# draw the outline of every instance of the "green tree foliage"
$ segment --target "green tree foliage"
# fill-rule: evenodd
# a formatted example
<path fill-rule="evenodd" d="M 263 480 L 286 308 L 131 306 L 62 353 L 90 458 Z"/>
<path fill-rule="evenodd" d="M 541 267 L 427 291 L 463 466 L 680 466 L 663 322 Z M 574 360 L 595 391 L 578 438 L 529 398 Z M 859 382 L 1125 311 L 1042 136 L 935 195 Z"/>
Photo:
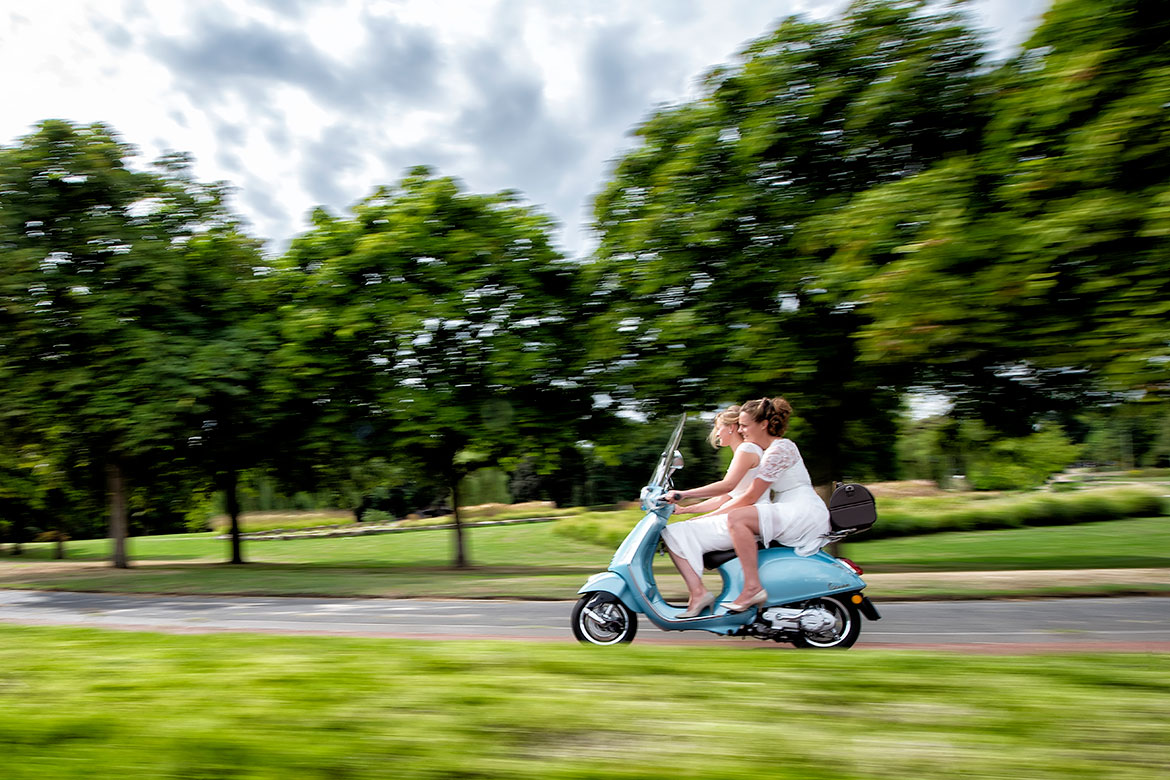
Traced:
<path fill-rule="evenodd" d="M 92 485 L 93 477 L 81 468 L 72 467 L 58 455 L 33 441 L 21 441 L 6 415 L 0 415 L 0 540 L 12 542 L 11 553 L 20 555 L 22 542 L 34 540 L 39 534 L 50 532 L 62 537 L 92 537 L 105 531 L 99 520 L 101 514 L 100 485 Z"/>
<path fill-rule="evenodd" d="M 897 441 L 896 451 L 899 479 L 928 480 L 945 487 L 951 487 L 956 476 L 962 474 L 965 469 L 965 458 L 956 437 L 958 422 L 947 416 L 940 415 L 919 419 L 903 418 Z"/>
<path fill-rule="evenodd" d="M 258 263 L 254 243 L 242 237 L 223 205 L 224 188 L 192 181 L 183 157 L 174 154 L 144 172 L 128 166 L 134 152 L 103 125 L 81 126 L 47 120 L 16 146 L 0 150 L 0 398 L 5 429 L 18 441 L 36 444 L 57 468 L 89 472 L 105 470 L 115 566 L 129 565 L 124 547 L 133 488 L 147 488 L 151 475 L 173 475 L 216 398 L 238 392 L 240 340 L 222 338 L 225 317 L 244 288 L 242 281 Z"/>
<path fill-rule="evenodd" d="M 1063 470 L 1078 458 L 1082 448 L 1071 442 L 1057 426 L 1050 426 L 1024 437 L 993 438 L 991 433 L 976 423 L 968 423 L 968 437 L 971 443 L 968 447 L 966 478 L 971 486 L 979 490 L 1013 490 L 1031 488 L 1040 485 L 1052 475 Z"/>
<path fill-rule="evenodd" d="M 589 272 L 596 291 L 590 301 L 596 332 L 592 357 L 620 392 L 652 414 L 780 393 L 793 402 L 807 435 L 798 436 L 816 479 L 890 475 L 899 385 L 905 373 L 859 361 L 854 334 L 864 321 L 856 310 L 853 288 L 836 283 L 819 252 L 807 249 L 798 238 L 816 218 L 840 208 L 859 192 L 921 173 L 939 160 L 968 151 L 977 142 L 983 121 L 978 72 L 982 51 L 978 37 L 953 13 L 933 13 L 926 2 L 863 2 L 854 2 L 840 20 L 820 23 L 791 18 L 743 51 L 737 63 L 710 73 L 700 100 L 660 111 L 636 130 L 641 144 L 618 162 L 612 181 L 596 201 L 596 223 L 601 245 Z"/>
<path fill-rule="evenodd" d="M 275 475 L 287 486 L 330 490 L 355 508 L 395 512 L 505 491 L 495 467 L 512 472 L 508 493 L 575 503 L 611 503 L 634 495 L 661 446 L 654 419 L 763 395 L 784 394 L 798 410 L 792 426 L 816 479 L 891 477 L 897 465 L 940 479 L 963 472 L 985 487 L 1034 483 L 1075 455 L 1071 442 L 1085 442 L 1084 458 L 1125 465 L 1163 465 L 1170 456 L 1165 397 L 1170 385 L 1170 124 L 1170 20 L 1158 4 L 1141 0 L 1057 0 L 1019 56 L 988 71 L 981 42 L 961 15 L 924 0 L 858 0 L 836 21 L 786 20 L 705 78 L 699 99 L 651 115 L 596 201 L 597 254 L 581 264 L 566 261 L 549 245 L 550 220 L 512 194 L 476 195 L 422 167 L 371 195 L 344 218 L 316 211 L 312 226 L 271 269 L 225 208 L 223 186 L 197 183 L 179 154 L 141 171 L 110 128 L 47 121 L 0 156 L 0 530 L 19 542 L 38 529 L 84 534 L 107 495 L 115 564 L 126 565 L 124 539 L 132 520 L 143 531 L 181 523 L 193 496 L 222 490 L 229 513 L 239 514 L 238 485 Z M 954 401 L 953 419 L 904 423 L 898 448 L 900 396 L 922 385 Z M 686 484 L 711 481 L 720 471 L 697 426 L 688 427 Z M 621 420 L 618 410 L 646 413 L 649 424 Z M 457 521 L 455 561 L 469 561 Z M 243 561 L 237 533 L 231 558 Z"/>
<path fill-rule="evenodd" d="M 535 474 L 532 462 L 521 463 L 513 477 L 512 493 L 553 500 L 560 505 L 592 506 L 621 504 L 637 497 L 660 458 L 663 444 L 671 434 L 676 421 L 666 418 L 649 422 L 621 421 L 597 438 L 563 450 L 554 470 L 542 475 Z M 731 460 L 720 456 L 728 450 L 715 451 L 707 440 L 711 423 L 692 418 L 684 428 L 678 448 L 686 467 L 674 477 L 680 485 L 698 485 L 718 481 Z"/>
<path fill-rule="evenodd" d="M 478 195 L 463 192 L 457 182 L 418 167 L 396 187 L 381 188 L 357 206 L 351 218 L 336 218 L 318 210 L 314 229 L 296 240 L 287 254 L 288 273 L 297 275 L 299 288 L 284 313 L 286 348 L 281 363 L 313 389 L 313 402 L 330 427 L 341 432 L 358 458 L 378 451 L 399 468 L 403 478 L 438 480 L 458 509 L 460 480 L 495 461 L 512 467 L 524 453 L 554 463 L 561 448 L 577 440 L 581 424 L 594 416 L 593 403 L 575 364 L 584 336 L 574 327 L 576 266 L 564 260 L 549 244 L 550 221 L 510 193 Z M 462 567 L 468 562 L 459 515 L 456 510 L 455 563 Z"/>
<path fill-rule="evenodd" d="M 1170 19 L 1159 4 L 1133 0 L 1057 0 L 1021 54 L 993 74 L 992 115 L 977 149 L 951 156 L 918 175 L 869 190 L 818 224 L 817 248 L 829 247 L 839 283 L 853 287 L 868 319 L 857 330 L 864 359 L 878 366 L 895 363 L 955 397 L 959 410 L 984 419 L 997 428 L 1020 435 L 1048 411 L 1061 411 L 1069 420 L 1088 406 L 1111 400 L 1104 392 L 1165 393 L 1170 386 L 1170 228 L 1170 137 L 1164 111 L 1170 96 Z"/>
<path fill-rule="evenodd" d="M 1080 419 L 1085 428 L 1083 459 L 1097 466 L 1130 469 L 1138 467 L 1165 467 L 1170 465 L 1170 403 L 1159 403 L 1144 399 L 1091 410 Z"/>
<path fill-rule="evenodd" d="M 239 521 L 239 489 L 241 473 L 261 465 L 283 468 L 292 455 L 288 452 L 298 433 L 297 395 L 271 371 L 272 360 L 280 344 L 274 282 L 269 275 L 272 269 L 261 264 L 258 244 L 231 230 L 203 232 L 186 243 L 181 259 L 192 276 L 196 293 L 192 318 L 199 330 L 187 367 L 189 406 L 184 415 L 189 427 L 184 465 L 192 467 L 203 490 L 214 489 L 223 492 L 226 511 L 230 518 L 231 563 L 244 563 Z"/>
<path fill-rule="evenodd" d="M 495 503 L 512 503 L 512 497 L 507 489 L 508 475 L 503 471 L 497 468 L 484 468 L 471 473 L 464 478 L 459 487 L 460 494 L 463 498 L 463 506 L 470 506 Z"/>
<path fill-rule="evenodd" d="M 905 421 L 898 443 L 899 466 L 902 478 L 931 480 L 948 487 L 963 485 L 979 490 L 1020 490 L 1040 486 L 1050 477 L 1072 465 L 1087 448 L 1073 442 L 1060 426 L 1050 422 L 1026 436 L 1008 437 L 976 420 L 957 420 L 943 415 L 919 420 Z"/>

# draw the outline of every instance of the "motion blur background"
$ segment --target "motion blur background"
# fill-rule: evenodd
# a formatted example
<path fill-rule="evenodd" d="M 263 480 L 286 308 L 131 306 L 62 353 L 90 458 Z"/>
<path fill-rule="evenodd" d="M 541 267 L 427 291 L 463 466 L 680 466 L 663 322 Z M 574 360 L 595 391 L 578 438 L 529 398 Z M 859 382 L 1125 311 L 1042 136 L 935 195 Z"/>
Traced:
<path fill-rule="evenodd" d="M 1165 778 L 1170 768 L 1170 670 L 1163 594 L 1170 588 L 1170 328 L 1170 18 L 1165 0 L 842 0 L 589 2 L 20 0 L 0 9 L 0 589 L 15 596 L 0 606 L 0 750 L 5 778 L 801 777 Z M 621 506 L 637 495 L 679 414 L 688 413 L 680 478 L 690 487 L 718 477 L 726 461 L 704 441 L 715 409 L 762 395 L 785 395 L 796 409 L 790 432 L 817 482 L 864 480 L 878 496 L 879 524 L 847 543 L 887 621 L 867 625 L 858 651 L 810 654 L 751 643 L 656 647 L 578 647 L 568 639 L 568 603 L 642 513 Z M 205 633 L 210 598 L 232 610 L 259 596 L 328 596 L 322 611 L 351 618 L 404 611 L 475 641 Z M 142 604 L 190 604 L 178 634 L 38 625 L 16 601 L 70 623 L 47 590 L 94 591 L 88 624 L 123 625 Z M 955 621 L 944 652 L 903 648 L 894 617 L 902 598 L 936 598 Z M 467 603 L 483 597 L 533 623 L 530 598 L 564 606 L 563 642 L 521 641 Z M 1084 621 L 1004 620 L 1006 604 L 971 599 L 1139 595 L 1143 598 L 1065 602 Z M 271 610 L 291 627 L 308 607 L 289 598 Z M 665 558 L 657 581 L 672 598 L 684 592 Z"/>
<path fill-rule="evenodd" d="M 951 489 L 1033 489 L 1069 468 L 1129 471 L 1170 467 L 1168 294 L 1170 27 L 1163 4 L 1128 0 L 952 4 L 866 0 L 847 4 L 756 3 L 587 6 L 566 12 L 538 3 L 481 6 L 455 22 L 449 5 L 291 3 L 116 5 L 8 6 L 3 22 L 10 91 L 0 171 L 0 522 L 6 541 L 204 530 L 213 516 L 245 510 L 341 508 L 393 517 L 472 504 L 543 500 L 565 505 L 610 505 L 636 495 L 674 415 L 780 393 L 797 409 L 792 430 L 817 481 L 920 479 Z M 688 483 L 720 473 L 700 417 L 687 432 Z M 166 150 L 199 140 L 200 156 Z"/>

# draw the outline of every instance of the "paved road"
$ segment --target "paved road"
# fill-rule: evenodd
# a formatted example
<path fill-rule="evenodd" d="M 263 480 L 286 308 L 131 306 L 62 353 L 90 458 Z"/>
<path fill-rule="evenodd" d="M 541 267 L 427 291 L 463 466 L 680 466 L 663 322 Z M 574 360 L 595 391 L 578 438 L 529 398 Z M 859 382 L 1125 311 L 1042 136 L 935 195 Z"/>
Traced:
<path fill-rule="evenodd" d="M 168 597 L 9 590 L 0 590 L 0 622 L 33 625 L 82 625 L 102 628 L 192 632 L 234 631 L 422 638 L 571 640 L 568 617 L 572 606 L 569 602 L 455 601 L 257 597 Z M 1004 601 L 880 602 L 881 622 L 866 622 L 858 648 L 937 647 L 991 651 L 1078 649 L 1170 652 L 1170 597 Z M 642 619 L 637 642 L 672 643 L 736 642 L 745 646 L 772 647 L 776 645 L 689 632 L 661 632 Z"/>

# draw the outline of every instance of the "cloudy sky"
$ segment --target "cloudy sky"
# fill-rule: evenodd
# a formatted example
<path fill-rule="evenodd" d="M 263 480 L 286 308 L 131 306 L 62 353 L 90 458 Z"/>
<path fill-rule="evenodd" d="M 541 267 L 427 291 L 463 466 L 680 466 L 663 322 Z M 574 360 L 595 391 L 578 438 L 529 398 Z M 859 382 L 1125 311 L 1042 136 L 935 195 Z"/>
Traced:
<path fill-rule="evenodd" d="M 233 208 L 248 221 L 250 234 L 269 240 L 268 251 L 279 252 L 306 227 L 306 215 L 318 204 L 340 214 L 379 184 L 395 183 L 411 165 L 426 164 L 459 178 L 473 191 L 518 190 L 562 224 L 558 240 L 568 254 L 586 253 L 593 245 L 587 226 L 590 201 L 606 179 L 613 160 L 632 143 L 628 133 L 657 106 L 692 98 L 696 79 L 712 66 L 730 61 L 746 42 L 765 33 L 779 20 L 794 13 L 822 18 L 843 8 L 840 0 L 309 0 L 3 0 L 0 11 L 0 144 L 12 144 L 43 118 L 106 122 L 140 150 L 144 163 L 168 149 L 191 153 L 200 180 L 227 180 L 237 188 Z M 1050 0 L 973 0 L 975 19 L 991 35 L 997 55 L 1004 56 L 1025 39 Z"/>

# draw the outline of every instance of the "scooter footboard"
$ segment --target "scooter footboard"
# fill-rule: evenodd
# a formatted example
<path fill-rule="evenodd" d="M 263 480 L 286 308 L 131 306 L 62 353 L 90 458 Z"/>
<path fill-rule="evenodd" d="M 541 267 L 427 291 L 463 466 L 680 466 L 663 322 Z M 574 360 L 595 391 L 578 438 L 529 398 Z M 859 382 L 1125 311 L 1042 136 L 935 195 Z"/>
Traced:
<path fill-rule="evenodd" d="M 859 590 L 865 587 L 864 581 L 854 572 L 823 551 L 808 557 L 797 556 L 791 548 L 779 547 L 759 551 L 759 568 L 761 581 L 770 596 L 769 603 L 789 603 L 825 595 Z"/>

